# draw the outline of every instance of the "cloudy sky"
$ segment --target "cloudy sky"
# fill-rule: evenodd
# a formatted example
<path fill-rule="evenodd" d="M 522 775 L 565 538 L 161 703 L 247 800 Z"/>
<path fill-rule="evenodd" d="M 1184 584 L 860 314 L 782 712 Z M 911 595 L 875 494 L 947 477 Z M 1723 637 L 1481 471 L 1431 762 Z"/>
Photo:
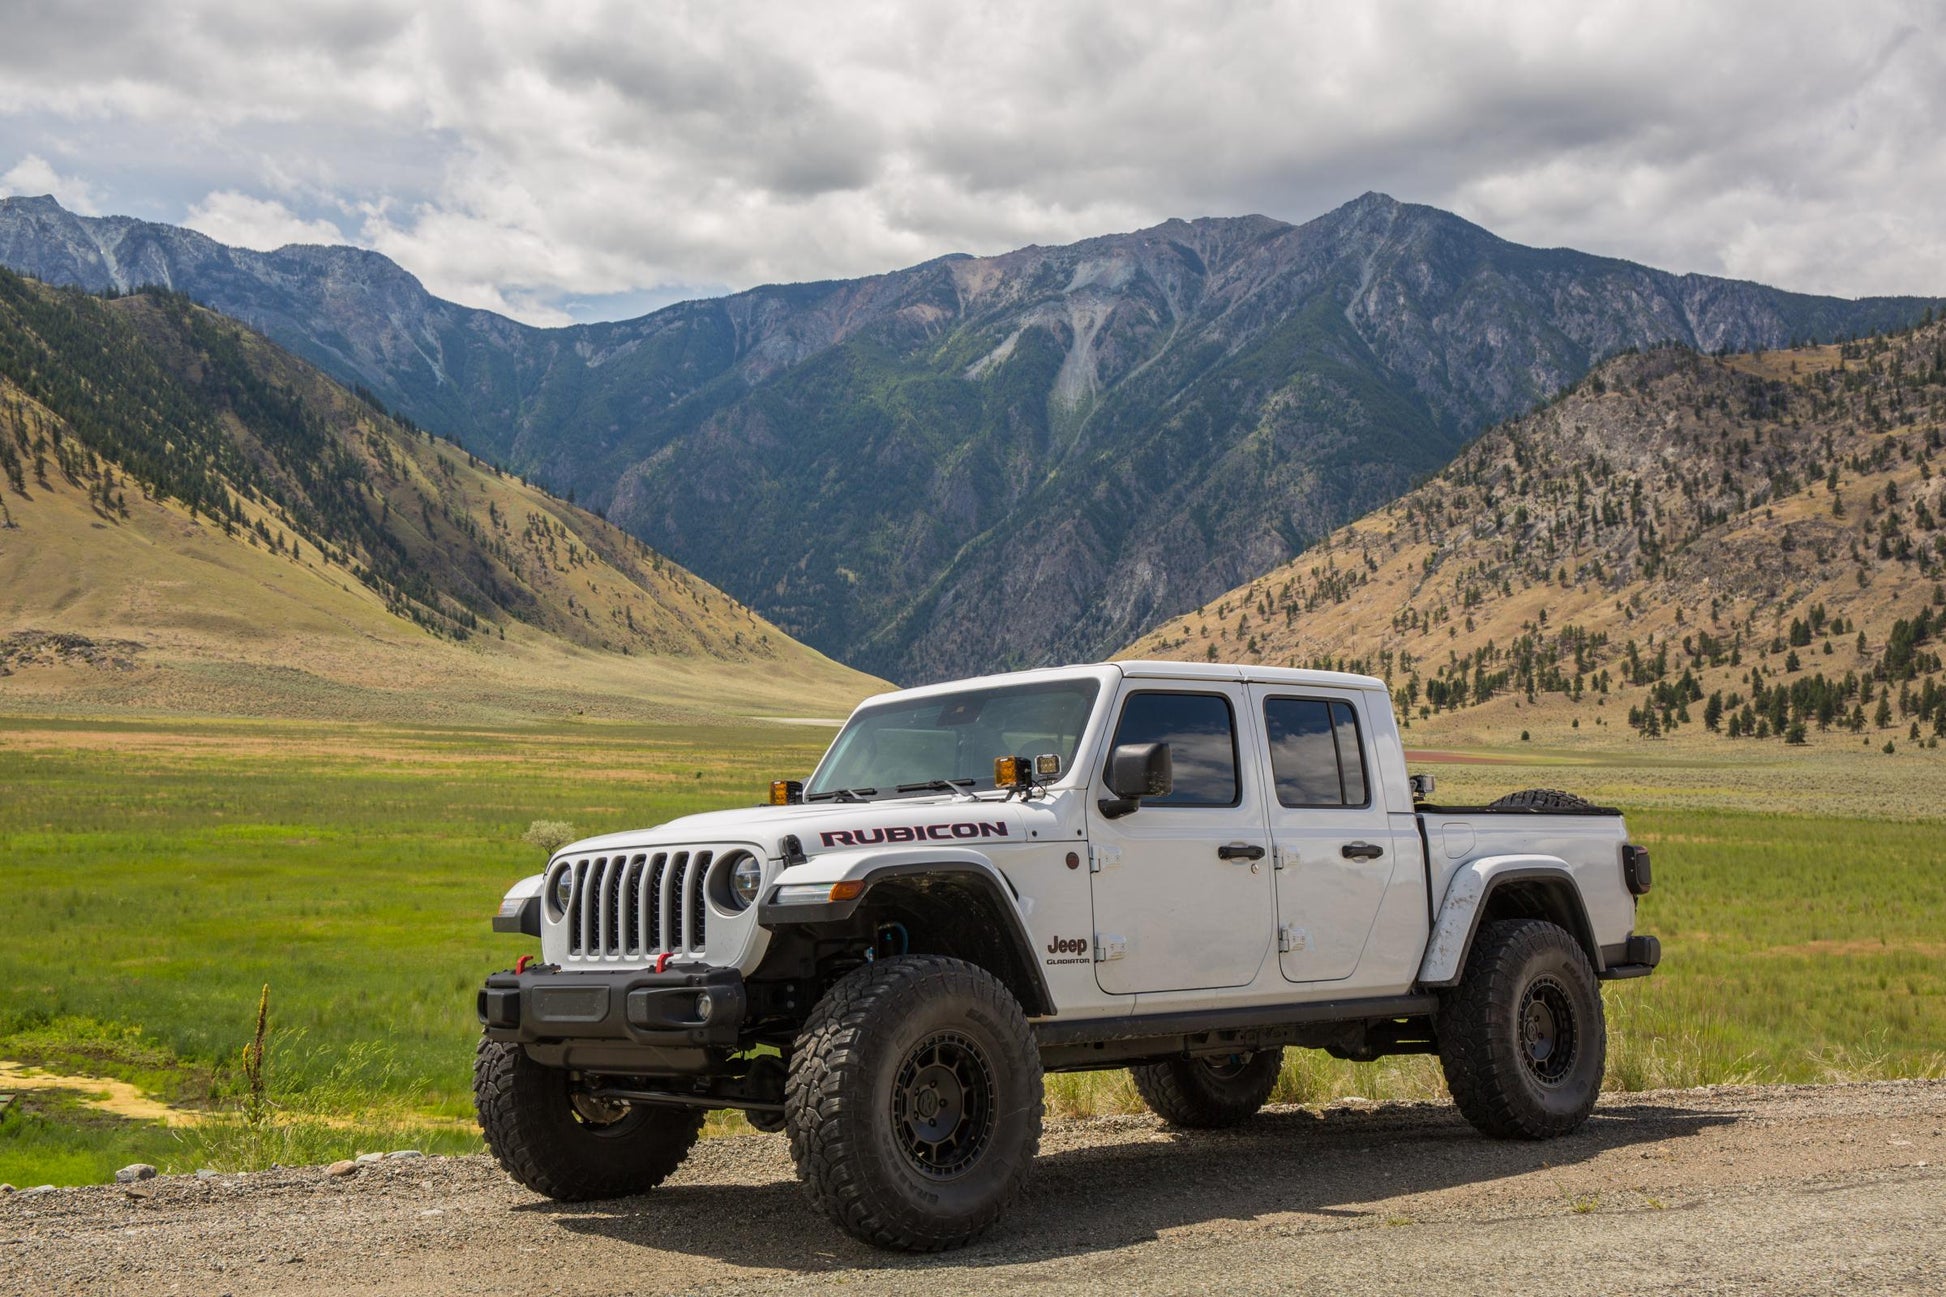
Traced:
<path fill-rule="evenodd" d="M 1214 3 L 1069 0 L 1064 3 L 708 3 L 383 0 L 0 0 L 0 194 L 52 193 L 71 209 L 185 223 L 227 242 L 266 248 L 293 241 L 353 242 L 388 253 L 444 296 L 544 323 L 632 315 L 672 300 L 765 282 L 875 273 L 951 251 L 989 252 L 1136 228 L 1173 216 L 1261 213 L 1301 222 L 1371 189 L 1456 211 L 1507 237 L 1832 294 L 1946 293 L 1946 9 L 1931 1 L 1823 3 Z"/>

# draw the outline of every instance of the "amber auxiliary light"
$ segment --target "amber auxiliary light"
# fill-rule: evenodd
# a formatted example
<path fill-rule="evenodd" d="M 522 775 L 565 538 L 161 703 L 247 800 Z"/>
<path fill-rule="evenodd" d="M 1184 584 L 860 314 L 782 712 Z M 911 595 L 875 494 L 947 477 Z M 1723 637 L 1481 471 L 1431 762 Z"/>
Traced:
<path fill-rule="evenodd" d="M 1019 788 L 1031 786 L 1037 782 L 1057 777 L 1061 773 L 1062 763 L 1058 754 L 1044 754 L 1033 758 L 1014 756 L 996 758 L 994 765 L 994 782 L 996 787 Z"/>
<path fill-rule="evenodd" d="M 791 805 L 803 803 L 803 786 L 801 781 L 793 780 L 775 780 L 770 783 L 769 805 Z"/>

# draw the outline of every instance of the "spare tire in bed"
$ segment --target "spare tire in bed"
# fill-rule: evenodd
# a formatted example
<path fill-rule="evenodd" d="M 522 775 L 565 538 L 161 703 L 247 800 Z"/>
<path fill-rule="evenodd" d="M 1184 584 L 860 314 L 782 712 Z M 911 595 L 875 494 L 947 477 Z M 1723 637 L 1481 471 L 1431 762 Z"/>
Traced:
<path fill-rule="evenodd" d="M 1577 795 L 1558 789 L 1539 788 L 1519 791 L 1502 796 L 1489 804 L 1490 810 L 1515 810 L 1522 809 L 1538 811 L 1583 810 L 1593 809 L 1593 803 Z"/>

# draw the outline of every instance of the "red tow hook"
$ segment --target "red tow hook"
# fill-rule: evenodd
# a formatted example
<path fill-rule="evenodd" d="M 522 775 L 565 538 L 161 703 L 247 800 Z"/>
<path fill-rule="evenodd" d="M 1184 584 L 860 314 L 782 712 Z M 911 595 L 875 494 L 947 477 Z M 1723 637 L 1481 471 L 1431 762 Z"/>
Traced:
<path fill-rule="evenodd" d="M 659 974 L 665 971 L 667 965 L 671 957 L 672 952 L 664 951 L 657 956 L 653 971 Z"/>
<path fill-rule="evenodd" d="M 516 975 L 524 974 L 528 967 L 535 957 L 531 954 L 522 954 L 517 960 L 513 970 Z"/>

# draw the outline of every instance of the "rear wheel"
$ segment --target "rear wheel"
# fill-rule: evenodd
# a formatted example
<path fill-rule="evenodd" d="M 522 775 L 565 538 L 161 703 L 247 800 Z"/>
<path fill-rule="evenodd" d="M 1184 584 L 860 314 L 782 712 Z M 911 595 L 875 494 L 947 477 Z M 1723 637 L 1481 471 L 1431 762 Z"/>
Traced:
<path fill-rule="evenodd" d="M 1254 1115 L 1270 1097 L 1282 1069 L 1282 1047 L 1217 1057 L 1173 1060 L 1130 1068 L 1133 1082 L 1147 1105 L 1169 1125 L 1206 1129 L 1234 1126 Z"/>
<path fill-rule="evenodd" d="M 932 1251 L 964 1245 L 992 1225 L 1019 1192 L 1037 1149 L 1042 1123 L 1043 1086 L 1038 1050 L 1017 1000 L 990 974 L 971 963 L 941 956 L 919 955 L 880 959 L 841 978 L 813 1010 L 791 1054 L 784 1112 L 793 1158 L 812 1198 L 843 1230 L 873 1245 L 905 1251 Z"/>
<path fill-rule="evenodd" d="M 1460 985 L 1444 994 L 1435 1026 L 1447 1085 L 1462 1113 L 1480 1131 L 1500 1138 L 1547 1138 L 1568 1133 L 1584 1123 L 1597 1101 L 1605 1067 L 1605 1025 L 1599 985 L 1583 950 L 1566 931 L 1544 919 L 1522 919 L 1490 922 L 1477 934 Z"/>
<path fill-rule="evenodd" d="M 482 1039 L 477 1050 L 474 1083 L 476 1109 L 489 1151 L 514 1180 L 539 1193 L 559 1201 L 583 1201 L 644 1193 L 659 1184 L 681 1164 L 701 1132 L 704 1116 L 700 1110 L 632 1104 L 595 1099 L 573 1073 L 535 1063 L 519 1045 Z"/>

